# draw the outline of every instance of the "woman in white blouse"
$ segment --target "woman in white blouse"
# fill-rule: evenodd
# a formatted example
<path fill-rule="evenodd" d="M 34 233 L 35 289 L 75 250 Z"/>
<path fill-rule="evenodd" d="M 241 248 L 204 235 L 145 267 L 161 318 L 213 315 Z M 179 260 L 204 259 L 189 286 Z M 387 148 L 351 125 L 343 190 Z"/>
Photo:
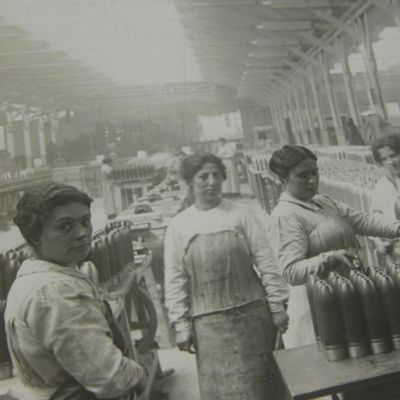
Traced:
<path fill-rule="evenodd" d="M 271 355 L 277 335 L 277 329 L 283 332 L 287 329 L 288 319 L 284 306 L 288 296 L 288 288 L 281 276 L 261 222 L 251 208 L 242 204 L 221 198 L 221 187 L 226 175 L 225 166 L 219 158 L 212 154 L 194 154 L 186 157 L 182 162 L 181 175 L 189 186 L 194 198 L 194 204 L 175 216 L 168 227 L 165 240 L 166 299 L 170 320 L 176 329 L 178 346 L 182 351 L 196 352 L 197 358 L 201 399 L 206 400 L 279 400 L 281 396 L 277 378 L 273 375 Z"/>
<path fill-rule="evenodd" d="M 310 274 L 325 274 L 337 268 L 352 268 L 351 260 L 358 248 L 356 234 L 391 238 L 399 237 L 400 222 L 388 223 L 381 218 L 367 215 L 327 196 L 318 194 L 319 180 L 317 158 L 313 152 L 305 147 L 294 145 L 286 145 L 273 153 L 269 165 L 270 169 L 278 175 L 284 185 L 285 189 L 270 217 L 268 235 L 274 250 L 284 277 L 290 285 L 290 294 L 288 306 L 288 314 L 291 322 L 288 331 L 283 337 L 285 347 L 289 348 L 314 343 L 315 339 L 305 285 Z"/>

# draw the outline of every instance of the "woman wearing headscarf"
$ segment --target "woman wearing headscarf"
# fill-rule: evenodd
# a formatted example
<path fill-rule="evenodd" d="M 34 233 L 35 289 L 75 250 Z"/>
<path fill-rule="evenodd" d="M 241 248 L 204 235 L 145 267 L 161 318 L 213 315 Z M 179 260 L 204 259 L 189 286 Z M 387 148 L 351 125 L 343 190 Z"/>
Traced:
<path fill-rule="evenodd" d="M 396 204 L 400 197 L 400 127 L 398 131 L 384 136 L 376 140 L 371 147 L 374 158 L 377 164 L 383 167 L 385 174 L 375 185 L 372 195 L 372 209 L 375 214 L 384 218 L 388 223 L 396 220 L 395 210 Z M 395 240 L 379 238 L 372 238 L 378 252 L 390 260 L 395 260 L 399 258 L 400 254 L 400 249 Z"/>
<path fill-rule="evenodd" d="M 356 234 L 392 238 L 399 237 L 400 222 L 388 223 L 381 218 L 370 216 L 328 196 L 318 194 L 319 179 L 317 158 L 313 152 L 306 147 L 294 145 L 286 145 L 273 152 L 269 165 L 270 169 L 279 176 L 285 188 L 276 207 L 271 214 L 268 229 L 268 236 L 274 250 L 284 277 L 290 285 L 288 312 L 291 323 L 287 332 L 283 337 L 286 348 L 315 343 L 315 339 L 305 285 L 310 274 L 325 274 L 338 268 L 352 268 L 351 261 L 356 254 L 358 249 Z"/>
<path fill-rule="evenodd" d="M 173 218 L 167 229 L 165 240 L 166 299 L 170 320 L 176 330 L 178 347 L 186 352 L 196 350 L 201 398 L 205 400 L 280 400 L 277 378 L 273 374 L 271 356 L 278 330 L 284 332 L 289 324 L 284 306 L 287 299 L 288 289 L 278 270 L 274 256 L 266 238 L 266 233 L 261 221 L 249 206 L 221 198 L 221 187 L 226 175 L 225 166 L 219 158 L 212 154 L 194 154 L 186 157 L 182 162 L 182 175 L 193 195 L 194 203 Z"/>
<path fill-rule="evenodd" d="M 86 194 L 71 186 L 52 182 L 36 186 L 26 191 L 17 205 L 15 222 L 28 245 L 32 248 L 34 257 L 23 262 L 8 295 L 5 316 L 6 331 L 9 350 L 20 384 L 10 391 L 10 398 L 22 400 L 55 400 L 128 399 L 133 391 L 142 389 L 145 382 L 145 373 L 141 366 L 123 355 L 125 347 L 123 337 L 112 317 L 109 307 L 96 287 L 78 268 L 79 263 L 85 260 L 90 250 L 92 231 L 90 207 L 92 200 Z"/>

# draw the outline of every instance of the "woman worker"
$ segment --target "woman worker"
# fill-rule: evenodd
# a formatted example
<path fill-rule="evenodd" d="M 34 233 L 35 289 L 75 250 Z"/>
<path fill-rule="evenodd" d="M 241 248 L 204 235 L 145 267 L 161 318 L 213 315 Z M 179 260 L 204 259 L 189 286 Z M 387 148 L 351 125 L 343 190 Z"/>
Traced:
<path fill-rule="evenodd" d="M 376 140 L 372 145 L 372 153 L 377 164 L 383 167 L 385 174 L 375 185 L 372 195 L 372 209 L 375 214 L 384 218 L 388 222 L 396 221 L 395 208 L 395 204 L 400 196 L 400 127 L 398 131 L 384 136 Z M 388 259 L 395 260 L 399 258 L 400 254 L 400 250 L 399 245 L 395 246 L 396 240 L 385 239 L 376 237 L 372 239 L 378 252 L 382 255 L 386 255 Z"/>
<path fill-rule="evenodd" d="M 92 232 L 90 205 L 92 201 L 86 194 L 71 186 L 52 182 L 36 186 L 28 190 L 18 202 L 15 221 L 22 235 L 33 250 L 34 257 L 23 262 L 8 295 L 5 316 L 6 331 L 10 354 L 20 382 L 9 394 L 12 399 L 47 400 L 69 399 L 74 400 L 108 399 L 128 399 L 130 392 L 142 389 L 145 382 L 145 373 L 140 365 L 124 356 L 117 345 L 121 346 L 121 333 L 111 323 L 110 310 L 98 290 L 77 267 L 89 254 Z"/>
<path fill-rule="evenodd" d="M 240 195 L 240 184 L 239 175 L 236 167 L 235 160 L 235 149 L 231 143 L 227 143 L 225 138 L 221 137 L 218 141 L 218 145 L 216 153 L 217 156 L 222 159 L 224 165 L 226 170 L 226 178 L 222 185 L 222 194 L 230 196 Z"/>
<path fill-rule="evenodd" d="M 319 180 L 317 158 L 314 153 L 305 147 L 294 145 L 287 145 L 273 152 L 269 165 L 270 169 L 278 175 L 285 188 L 276 207 L 271 214 L 268 230 L 268 236 L 277 257 L 284 277 L 291 286 L 288 307 L 290 326 L 283 338 L 286 348 L 314 343 L 315 339 L 305 285 L 309 274 L 326 273 L 337 268 L 352 268 L 350 260 L 358 249 L 356 234 L 393 238 L 399 236 L 400 222 L 387 223 L 381 218 L 369 216 L 327 196 L 317 194 Z"/>
<path fill-rule="evenodd" d="M 186 157 L 182 162 L 182 176 L 193 192 L 194 204 L 175 216 L 168 226 L 165 239 L 166 299 L 170 320 L 176 330 L 178 347 L 182 350 L 192 352 L 192 344 L 196 350 L 201 398 L 205 400 L 279 400 L 278 386 L 271 369 L 270 355 L 279 329 L 282 333 L 287 329 L 288 321 L 284 306 L 288 296 L 288 288 L 281 276 L 261 222 L 250 207 L 221 198 L 221 187 L 226 175 L 225 166 L 219 158 L 212 154 L 194 154 Z"/>

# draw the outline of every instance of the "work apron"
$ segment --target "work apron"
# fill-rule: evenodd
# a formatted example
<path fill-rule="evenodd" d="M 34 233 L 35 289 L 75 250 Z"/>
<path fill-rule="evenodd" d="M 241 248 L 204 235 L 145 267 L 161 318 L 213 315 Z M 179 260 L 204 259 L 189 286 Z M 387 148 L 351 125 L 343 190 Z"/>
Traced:
<path fill-rule="evenodd" d="M 197 342 L 197 360 L 200 391 L 202 400 L 277 400 L 281 398 L 279 380 L 274 371 L 271 356 L 276 336 L 276 330 L 272 322 L 271 316 L 265 300 L 265 294 L 261 282 L 252 265 L 251 258 L 244 238 L 239 232 L 227 230 L 221 232 L 196 235 L 190 242 L 184 255 L 184 264 L 190 278 L 190 298 L 194 332 Z"/>

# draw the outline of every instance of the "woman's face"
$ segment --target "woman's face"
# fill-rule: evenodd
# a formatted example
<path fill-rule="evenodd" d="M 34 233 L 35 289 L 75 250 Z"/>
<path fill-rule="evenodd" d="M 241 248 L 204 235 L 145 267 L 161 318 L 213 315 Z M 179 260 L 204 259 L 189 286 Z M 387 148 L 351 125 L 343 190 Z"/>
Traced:
<path fill-rule="evenodd" d="M 317 194 L 318 189 L 319 179 L 318 167 L 316 161 L 309 159 L 302 161 L 290 169 L 288 176 L 283 180 L 286 186 L 286 191 L 292 196 L 298 199 L 303 201 L 307 201 L 311 200 L 314 195 Z"/>
<path fill-rule="evenodd" d="M 91 213 L 89 208 L 84 204 L 77 202 L 72 202 L 65 205 L 58 206 L 54 209 L 45 223 L 42 232 L 34 246 L 36 253 L 39 258 L 65 266 L 71 266 L 84 260 L 89 253 L 92 235 Z"/>
<path fill-rule="evenodd" d="M 212 204 L 219 202 L 221 190 L 223 179 L 224 181 L 223 175 L 219 168 L 213 163 L 205 163 L 202 167 L 194 176 L 192 182 L 193 193 L 197 203 Z"/>
<path fill-rule="evenodd" d="M 379 157 L 382 165 L 387 171 L 390 175 L 395 176 L 400 176 L 400 154 L 395 152 L 392 148 L 388 146 L 384 146 L 378 150 Z"/>

